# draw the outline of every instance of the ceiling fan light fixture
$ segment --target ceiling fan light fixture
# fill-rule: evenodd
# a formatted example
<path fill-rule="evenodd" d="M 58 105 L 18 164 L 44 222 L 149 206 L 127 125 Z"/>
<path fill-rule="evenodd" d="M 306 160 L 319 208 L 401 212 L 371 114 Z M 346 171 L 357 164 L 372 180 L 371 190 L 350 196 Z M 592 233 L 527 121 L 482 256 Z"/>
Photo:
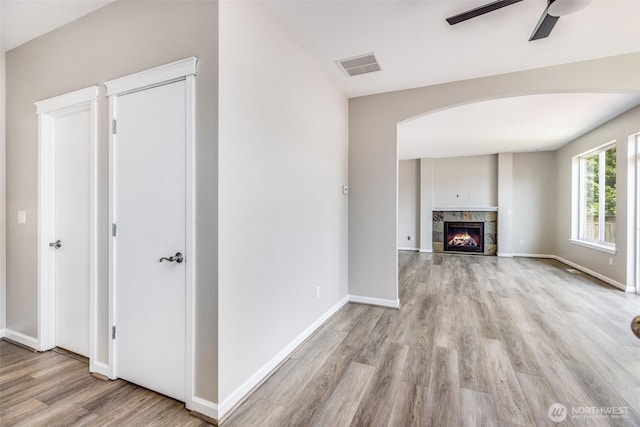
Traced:
<path fill-rule="evenodd" d="M 593 0 L 550 0 L 547 10 L 547 12 L 549 15 L 558 17 L 567 15 L 572 14 L 581 10 L 587 6 Z"/>

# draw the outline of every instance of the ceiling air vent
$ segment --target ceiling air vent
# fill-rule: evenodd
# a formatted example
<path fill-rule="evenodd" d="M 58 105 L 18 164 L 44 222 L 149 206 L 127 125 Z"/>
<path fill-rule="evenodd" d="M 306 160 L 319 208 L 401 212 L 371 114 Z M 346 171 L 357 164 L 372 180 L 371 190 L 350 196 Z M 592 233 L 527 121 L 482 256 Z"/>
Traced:
<path fill-rule="evenodd" d="M 379 71 L 381 70 L 374 53 L 368 54 L 336 61 L 338 64 L 348 76 L 352 76 Z"/>

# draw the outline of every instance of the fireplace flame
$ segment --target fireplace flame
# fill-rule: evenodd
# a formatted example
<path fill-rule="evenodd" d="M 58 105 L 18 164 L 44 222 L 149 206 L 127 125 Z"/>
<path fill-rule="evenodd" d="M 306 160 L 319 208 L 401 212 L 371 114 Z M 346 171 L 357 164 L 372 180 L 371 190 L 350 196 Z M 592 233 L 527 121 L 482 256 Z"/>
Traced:
<path fill-rule="evenodd" d="M 478 242 L 465 231 L 464 233 L 459 233 L 449 240 L 448 243 L 449 246 L 468 247 L 478 247 Z"/>

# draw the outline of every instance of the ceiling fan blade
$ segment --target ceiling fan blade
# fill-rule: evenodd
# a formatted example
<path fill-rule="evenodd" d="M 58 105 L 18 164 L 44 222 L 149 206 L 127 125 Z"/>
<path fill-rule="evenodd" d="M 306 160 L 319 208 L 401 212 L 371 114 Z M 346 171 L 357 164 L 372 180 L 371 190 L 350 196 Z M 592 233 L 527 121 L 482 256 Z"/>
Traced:
<path fill-rule="evenodd" d="M 555 25 L 559 18 L 560 17 L 549 15 L 547 12 L 546 8 L 534 30 L 530 37 L 529 41 L 536 40 L 548 37 Z"/>
<path fill-rule="evenodd" d="M 459 14 L 453 16 L 445 19 L 451 25 L 453 25 L 467 20 L 476 17 L 513 4 L 523 0 L 498 0 L 493 2 Z"/>

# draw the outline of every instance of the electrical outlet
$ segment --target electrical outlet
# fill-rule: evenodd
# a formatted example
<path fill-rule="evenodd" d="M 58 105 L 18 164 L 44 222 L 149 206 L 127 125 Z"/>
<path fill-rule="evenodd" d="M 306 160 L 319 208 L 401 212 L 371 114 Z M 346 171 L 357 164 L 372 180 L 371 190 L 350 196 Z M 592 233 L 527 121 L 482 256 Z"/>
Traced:
<path fill-rule="evenodd" d="M 612 266 L 613 264 L 613 258 L 611 257 L 609 257 L 609 265 Z"/>
<path fill-rule="evenodd" d="M 318 287 L 320 286 L 316 287 L 316 298 L 319 299 L 320 299 L 320 287 Z"/>
<path fill-rule="evenodd" d="M 21 224 L 25 224 L 26 222 L 26 211 L 18 211 L 18 223 Z"/>

